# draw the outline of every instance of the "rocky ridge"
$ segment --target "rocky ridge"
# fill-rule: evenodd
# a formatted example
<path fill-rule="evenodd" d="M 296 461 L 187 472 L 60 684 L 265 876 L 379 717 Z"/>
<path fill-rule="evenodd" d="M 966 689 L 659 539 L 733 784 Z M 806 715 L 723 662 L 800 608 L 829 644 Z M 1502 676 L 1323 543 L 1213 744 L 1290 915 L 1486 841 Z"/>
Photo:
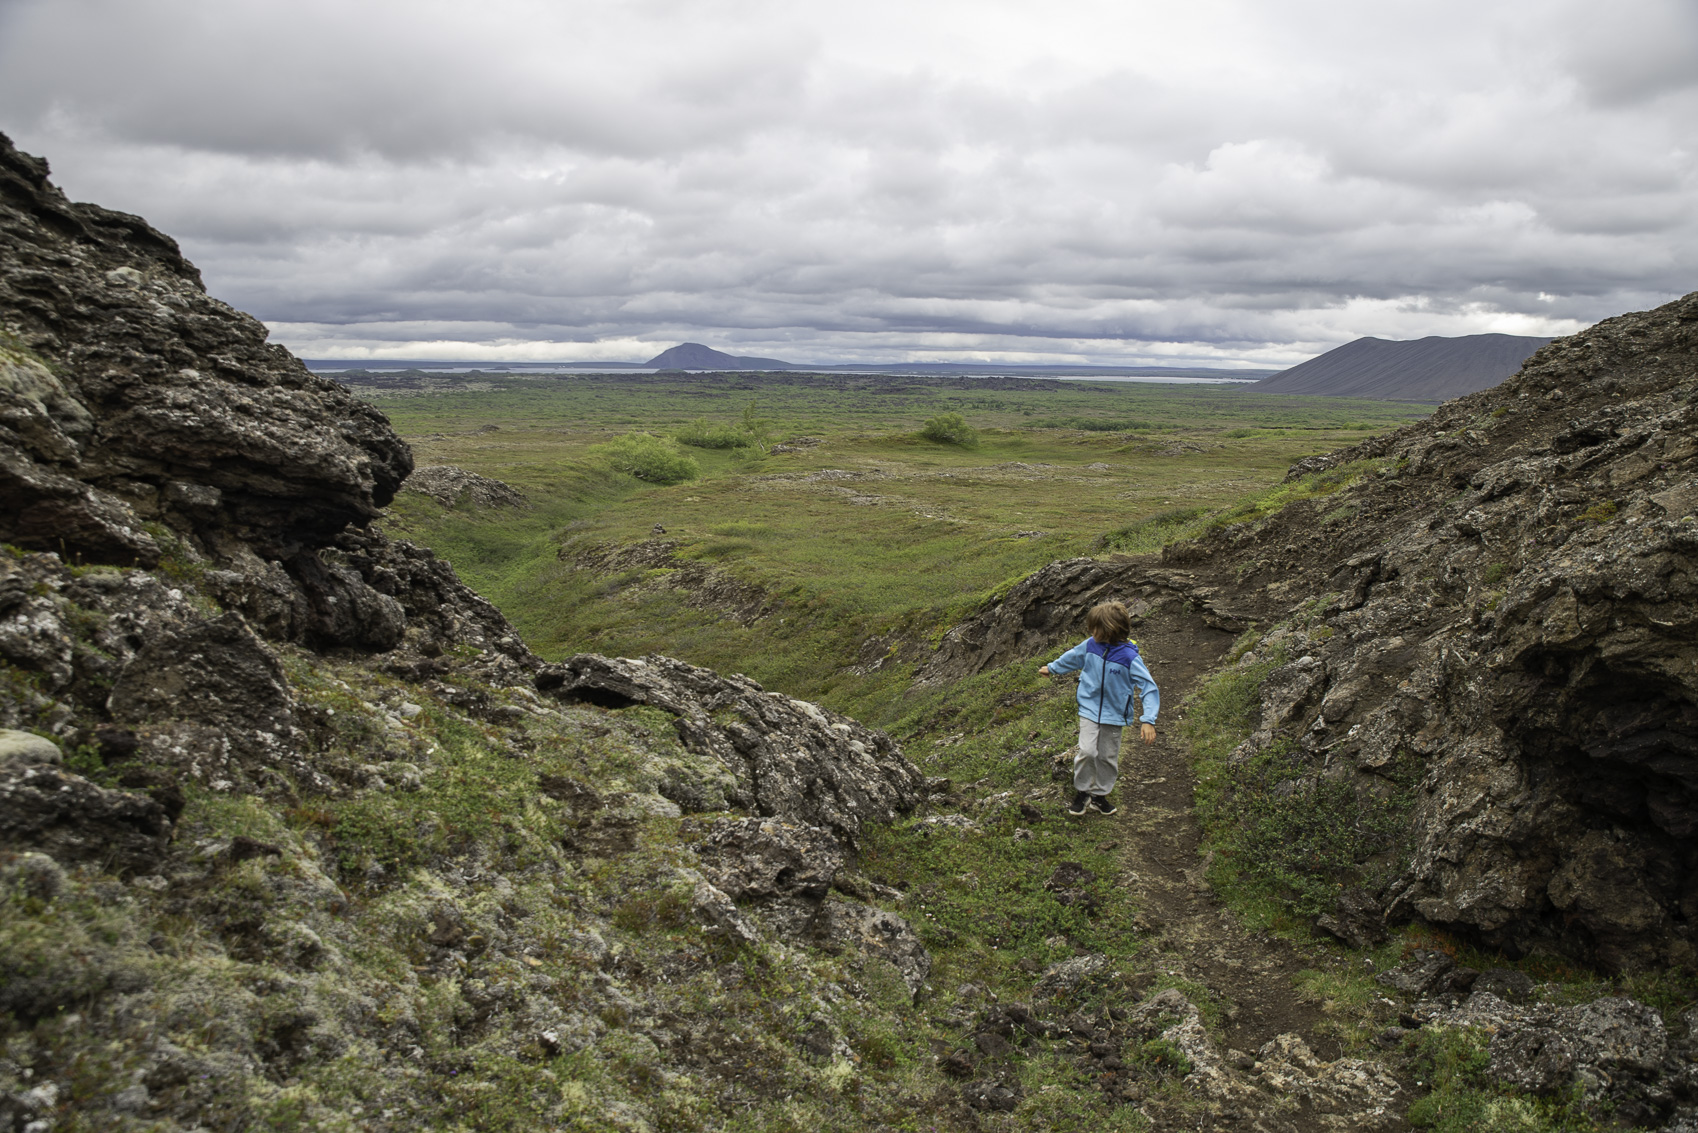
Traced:
<path fill-rule="evenodd" d="M 1368 797 L 1416 784 L 1406 827 L 1413 847 L 1395 877 L 1333 921 L 1425 920 L 1519 956 L 1538 950 L 1616 969 L 1692 964 L 1698 869 L 1688 838 L 1698 827 L 1698 594 L 1693 580 L 1698 534 L 1698 293 L 1651 312 L 1621 316 L 1540 349 L 1510 381 L 1443 405 L 1431 418 L 1353 448 L 1300 462 L 1286 479 L 1300 499 L 1281 507 L 1279 489 L 1261 513 L 1165 548 L 1160 559 L 1053 563 L 949 635 L 925 672 L 941 678 L 977 671 L 1049 647 L 1086 606 L 1107 596 L 1126 598 L 1138 616 L 1164 601 L 1183 603 L 1206 625 L 1249 633 L 1235 663 L 1262 667 L 1259 720 L 1234 762 L 1271 753 L 1288 762 L 1296 785 L 1344 781 Z"/>
<path fill-rule="evenodd" d="M 0 571 L 0 1129 L 253 1127 L 388 1129 L 512 1123 L 642 1129 L 770 1102 L 769 1080 L 850 1082 L 859 1032 L 900 1005 L 867 1006 L 876 989 L 898 988 L 907 1005 L 924 989 L 931 957 L 893 905 L 903 896 L 853 871 L 861 826 L 909 813 L 924 800 L 924 780 L 888 737 L 816 706 L 660 657 L 618 660 L 587 654 L 544 666 L 496 611 L 427 550 L 387 536 L 374 521 L 413 468 L 411 453 L 380 413 L 266 341 L 260 323 L 211 299 L 172 241 L 134 217 L 67 201 L 47 179 L 47 166 L 0 141 Z M 422 485 L 481 503 L 514 502 L 492 485 L 447 472 Z"/>

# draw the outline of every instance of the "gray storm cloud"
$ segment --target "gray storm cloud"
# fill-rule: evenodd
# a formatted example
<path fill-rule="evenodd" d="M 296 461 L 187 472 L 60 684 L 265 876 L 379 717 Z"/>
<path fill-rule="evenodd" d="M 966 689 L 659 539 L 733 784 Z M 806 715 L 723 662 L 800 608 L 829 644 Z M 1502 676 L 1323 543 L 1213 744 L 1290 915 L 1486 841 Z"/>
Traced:
<path fill-rule="evenodd" d="M 635 359 L 682 338 L 803 361 L 953 358 L 1286 364 L 1363 334 L 1558 333 L 1697 288 L 1698 9 L 1682 0 L 1626 0 L 1609 6 L 1518 0 L 1492 4 L 1204 1 L 1182 7 L 1145 2 L 834 4 L 737 0 L 439 3 L 108 0 L 0 3 L 0 129 L 49 160 L 71 194 L 145 215 L 180 238 L 217 293 L 267 320 L 277 338 L 309 356 Z"/>

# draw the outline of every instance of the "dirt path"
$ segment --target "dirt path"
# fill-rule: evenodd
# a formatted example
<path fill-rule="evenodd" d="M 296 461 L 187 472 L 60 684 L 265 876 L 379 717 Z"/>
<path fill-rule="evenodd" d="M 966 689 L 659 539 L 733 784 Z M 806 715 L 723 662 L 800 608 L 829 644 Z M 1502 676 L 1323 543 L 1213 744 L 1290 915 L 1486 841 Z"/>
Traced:
<path fill-rule="evenodd" d="M 1283 1033 L 1298 1033 L 1320 1059 L 1333 1060 L 1344 1054 L 1339 1041 L 1319 1026 L 1324 1017 L 1319 1005 L 1302 999 L 1292 985 L 1298 972 L 1324 963 L 1324 959 L 1268 934 L 1249 932 L 1215 895 L 1206 882 L 1201 831 L 1193 810 L 1194 777 L 1178 729 L 1186 696 L 1231 643 L 1233 636 L 1186 619 L 1139 627 L 1138 641 L 1163 690 L 1163 709 L 1157 744 L 1146 748 L 1129 733 L 1122 753 L 1118 816 L 1098 822 L 1114 825 L 1124 868 L 1123 876 L 1159 949 L 1156 969 L 1205 985 L 1224 1008 L 1223 1037 L 1229 1060 L 1239 1054 L 1253 1058 L 1263 1045 Z M 1301 1130 L 1327 1128 L 1301 1111 L 1286 1111 L 1282 1124 Z M 1255 1128 L 1249 1118 L 1244 1126 L 1230 1120 L 1188 1128 Z"/>

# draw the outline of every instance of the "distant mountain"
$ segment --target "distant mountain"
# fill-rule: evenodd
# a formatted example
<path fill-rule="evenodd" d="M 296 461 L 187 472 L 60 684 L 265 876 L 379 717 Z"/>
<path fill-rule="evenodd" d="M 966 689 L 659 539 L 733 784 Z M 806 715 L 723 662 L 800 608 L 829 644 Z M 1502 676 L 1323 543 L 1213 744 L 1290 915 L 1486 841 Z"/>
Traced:
<path fill-rule="evenodd" d="M 707 370 L 735 370 L 744 369 L 767 370 L 783 370 L 799 368 L 790 363 L 769 358 L 734 356 L 697 343 L 684 343 L 666 350 L 648 361 L 647 366 L 662 369 Z"/>
<path fill-rule="evenodd" d="M 1494 386 L 1516 373 L 1529 355 L 1553 339 L 1499 334 L 1484 334 L 1450 338 L 1431 336 L 1419 340 L 1397 341 L 1368 337 L 1356 340 L 1244 388 L 1252 392 L 1337 396 L 1439 402 Z"/>

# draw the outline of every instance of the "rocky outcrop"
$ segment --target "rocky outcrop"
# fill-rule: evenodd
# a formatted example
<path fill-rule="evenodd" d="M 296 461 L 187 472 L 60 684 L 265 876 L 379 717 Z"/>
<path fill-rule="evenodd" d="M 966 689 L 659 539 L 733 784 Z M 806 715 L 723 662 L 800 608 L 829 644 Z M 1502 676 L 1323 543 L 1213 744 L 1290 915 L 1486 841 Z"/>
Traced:
<path fill-rule="evenodd" d="M 462 1124 L 643 1129 L 742 1121 L 803 1096 L 861 1109 L 861 1061 L 924 994 L 932 958 L 890 887 L 844 869 L 865 824 L 912 811 L 925 783 L 888 737 L 812 705 L 661 658 L 541 665 L 502 616 L 429 551 L 389 537 L 372 521 L 406 474 L 412 458 L 382 417 L 265 341 L 260 324 L 209 299 L 172 243 L 135 218 L 64 201 L 37 162 L 0 141 L 0 911 L 0 1128 L 320 1125 L 356 1120 L 389 1130 Z M 536 1090 L 562 1055 L 616 1070 L 587 1088 Z M 437 473 L 456 504 L 501 502 L 499 484 Z M 727 575 L 712 575 L 704 600 L 743 600 Z M 326 1067 L 349 1072 L 321 1094 Z"/>
<path fill-rule="evenodd" d="M 1443 405 L 1431 418 L 1361 445 L 1298 463 L 1288 477 L 1305 497 L 1269 514 L 1166 547 L 1159 562 L 1077 560 L 1052 564 L 949 635 L 925 674 L 956 675 L 1038 652 L 1100 597 L 1183 596 L 1198 617 L 1224 629 L 1257 626 L 1262 637 L 1241 663 L 1278 663 L 1261 685 L 1259 720 L 1235 764 L 1278 748 L 1289 791 L 1350 782 L 1363 800 L 1407 800 L 1407 851 L 1377 891 L 1345 890 L 1347 904 L 1321 918 L 1329 932 L 1364 946 L 1378 938 L 1385 920 L 1425 920 L 1517 955 L 1543 949 L 1611 968 L 1698 963 L 1698 850 L 1698 559 L 1698 293 L 1650 312 L 1621 316 L 1540 349 L 1503 385 Z"/>
<path fill-rule="evenodd" d="M 1413 917 L 1467 932 L 1516 954 L 1544 947 L 1613 967 L 1696 962 L 1692 934 L 1698 911 L 1698 866 L 1688 838 L 1698 826 L 1698 526 L 1698 416 L 1698 295 L 1653 311 L 1614 319 L 1538 351 L 1519 375 L 1495 389 L 1448 404 L 1430 419 L 1364 448 L 1317 461 L 1307 474 L 1359 471 L 1363 477 L 1338 500 L 1358 509 L 1347 530 L 1327 530 L 1314 503 L 1296 504 L 1262 524 L 1168 549 L 1174 564 L 1229 563 L 1267 599 L 1274 592 L 1325 596 L 1329 637 L 1267 680 L 1258 746 L 1295 742 L 1321 775 L 1353 775 L 1369 790 L 1402 774 L 1420 780 L 1409 827 L 1415 845 L 1408 865 L 1381 896 L 1393 919 Z"/>
<path fill-rule="evenodd" d="M 1218 586 L 1210 585 L 1192 571 L 1159 567 L 1117 556 L 1115 560 L 1077 559 L 1053 562 L 1015 585 L 972 618 L 950 629 L 916 678 L 926 684 L 957 680 L 1080 638 L 1086 612 L 1101 601 L 1121 600 L 1128 606 L 1135 627 L 1163 601 L 1189 602 L 1210 627 L 1238 632 L 1244 628 L 1247 620 L 1227 606 L 1228 595 Z"/>
<path fill-rule="evenodd" d="M 348 524 L 368 522 L 390 500 L 411 467 L 411 455 L 379 412 L 309 371 L 285 350 L 268 344 L 262 324 L 210 298 L 173 241 L 135 217 L 69 201 L 47 180 L 47 165 L 0 140 L 0 237 L 9 249 L 0 276 L 0 302 L 8 338 L 4 388 L 8 541 L 128 563 L 144 521 L 242 540 L 282 558 L 325 542 Z M 50 516 L 71 516 L 74 529 L 48 525 Z M 66 479 L 81 482 L 81 493 L 58 494 Z"/>
<path fill-rule="evenodd" d="M 379 412 L 330 380 L 313 375 L 285 349 L 268 343 L 261 323 L 207 296 L 198 273 L 170 239 L 133 216 L 68 201 L 47 178 L 47 163 L 19 152 L 0 135 L 0 331 L 0 538 L 19 547 L 59 552 L 70 561 L 153 566 L 166 551 L 215 564 L 243 578 L 242 589 L 269 593 L 294 616 L 264 620 L 277 629 L 326 643 L 383 649 L 398 639 L 398 623 L 361 581 L 319 557 L 345 528 L 366 526 L 390 500 L 413 466 L 410 452 Z"/>
<path fill-rule="evenodd" d="M 499 480 L 487 477 L 450 465 L 427 465 L 416 468 L 406 480 L 405 490 L 428 496 L 447 508 L 466 506 L 479 509 L 521 507 L 527 502 L 522 492 Z"/>
<path fill-rule="evenodd" d="M 669 658 L 617 659 L 581 653 L 562 664 L 543 667 L 536 676 L 536 688 L 560 700 L 620 708 L 643 703 L 672 714 L 679 739 L 690 753 L 715 761 L 734 776 L 733 804 L 761 815 L 828 829 L 850 843 L 866 821 L 890 821 L 913 810 L 925 797 L 925 778 L 887 735 L 814 704 L 767 691 L 744 675 L 725 676 Z M 684 809 L 695 809 L 687 783 L 661 787 Z"/>
<path fill-rule="evenodd" d="M 1482 1046 L 1484 1078 L 1499 1087 L 1527 1095 L 1577 1102 L 1583 1109 L 1640 1127 L 1680 1129 L 1698 1113 L 1698 1076 L 1692 1063 L 1692 1010 L 1683 1013 L 1672 1032 L 1660 1011 L 1626 996 L 1607 996 L 1568 1006 L 1539 1001 L 1532 983 L 1524 974 L 1505 969 L 1481 974 L 1458 968 L 1444 953 L 1418 949 L 1408 960 L 1381 975 L 1381 983 L 1401 997 L 1400 1018 L 1411 1027 L 1464 1031 Z M 1383 1037 L 1400 1037 L 1408 1032 L 1399 1026 Z"/>

